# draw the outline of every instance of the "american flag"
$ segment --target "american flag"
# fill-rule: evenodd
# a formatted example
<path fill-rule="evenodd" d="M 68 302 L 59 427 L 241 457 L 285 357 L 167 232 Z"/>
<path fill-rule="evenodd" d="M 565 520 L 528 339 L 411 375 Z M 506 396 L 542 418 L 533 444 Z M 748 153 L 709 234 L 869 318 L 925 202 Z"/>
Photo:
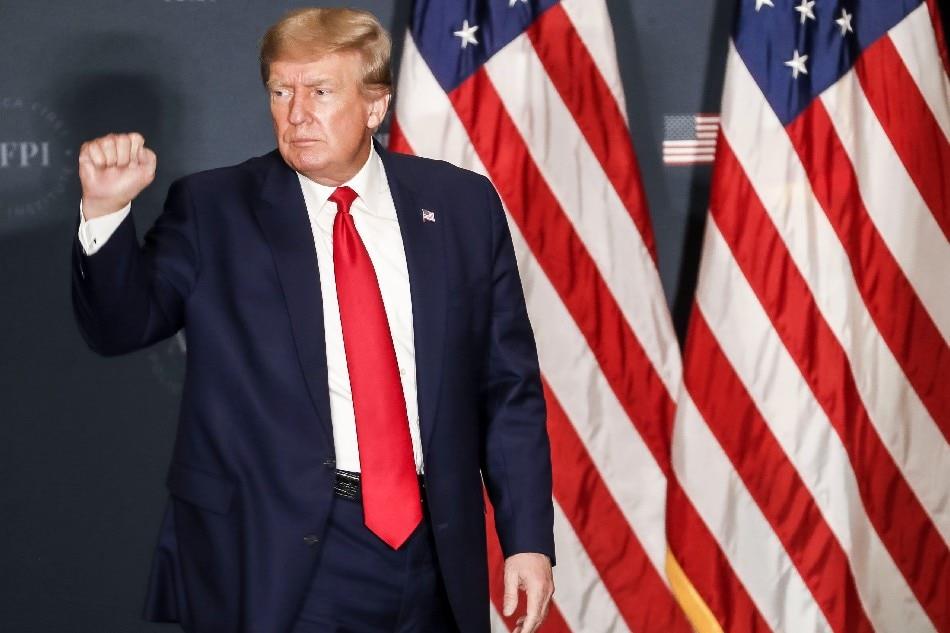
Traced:
<path fill-rule="evenodd" d="M 700 113 L 702 114 L 672 114 L 664 116 L 663 162 L 668 165 L 713 164 L 716 141 L 718 134 L 719 118 L 718 114 Z"/>
<path fill-rule="evenodd" d="M 668 522 L 672 585 L 699 631 L 892 632 L 950 631 L 950 156 L 950 86 L 936 5 L 915 0 L 741 0 L 729 49 L 711 197 L 696 298 L 685 351 L 683 382 L 673 433 Z"/>
<path fill-rule="evenodd" d="M 666 582 L 665 501 L 669 462 L 669 436 L 681 371 L 679 352 L 657 272 L 654 240 L 627 123 L 610 22 L 604 0 L 419 0 L 415 4 L 401 62 L 390 146 L 396 150 L 444 159 L 489 176 L 506 207 L 542 368 L 552 444 L 557 559 L 554 603 L 544 630 L 557 632 L 686 631 L 690 629 Z M 501 632 L 512 629 L 501 617 L 502 562 L 497 540 L 490 538 L 494 629 Z"/>

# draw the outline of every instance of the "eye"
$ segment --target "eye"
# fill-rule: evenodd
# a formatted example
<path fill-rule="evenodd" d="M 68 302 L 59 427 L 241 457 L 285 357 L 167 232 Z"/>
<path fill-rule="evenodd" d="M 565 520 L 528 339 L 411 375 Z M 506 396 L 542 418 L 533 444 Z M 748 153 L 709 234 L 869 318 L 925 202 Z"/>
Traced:
<path fill-rule="evenodd" d="M 282 100 L 287 98 L 291 95 L 290 91 L 284 88 L 275 88 L 271 90 L 271 97 L 274 99 Z"/>
<path fill-rule="evenodd" d="M 314 93 L 318 96 L 325 96 L 329 94 L 329 90 L 328 89 L 320 88 L 316 88 L 318 89 L 314 89 Z"/>

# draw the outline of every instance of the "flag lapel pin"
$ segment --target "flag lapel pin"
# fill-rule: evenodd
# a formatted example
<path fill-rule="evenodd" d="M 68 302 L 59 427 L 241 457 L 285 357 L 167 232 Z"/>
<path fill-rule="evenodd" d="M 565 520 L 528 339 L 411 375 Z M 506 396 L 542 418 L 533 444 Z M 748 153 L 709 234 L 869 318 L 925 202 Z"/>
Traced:
<path fill-rule="evenodd" d="M 427 209 L 421 209 L 422 217 L 422 222 L 428 222 L 435 223 L 436 220 L 435 216 L 435 212 Z"/>

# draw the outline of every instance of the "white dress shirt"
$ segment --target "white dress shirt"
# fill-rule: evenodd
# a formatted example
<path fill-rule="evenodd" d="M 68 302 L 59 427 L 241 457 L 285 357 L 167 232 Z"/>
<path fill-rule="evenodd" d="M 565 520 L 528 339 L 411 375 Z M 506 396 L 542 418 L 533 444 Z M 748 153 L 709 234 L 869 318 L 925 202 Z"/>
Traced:
<path fill-rule="evenodd" d="M 350 208 L 354 222 L 375 269 L 394 345 L 407 412 L 410 435 L 417 472 L 423 472 L 423 466 L 417 396 L 412 310 L 407 263 L 394 203 L 383 164 L 373 147 L 365 165 L 345 184 L 359 195 Z M 298 173 L 312 231 L 318 263 L 322 296 L 330 407 L 337 469 L 360 471 L 356 426 L 334 276 L 332 241 L 333 222 L 337 211 L 336 205 L 328 200 L 335 188 L 321 185 Z M 83 217 L 80 204 L 79 240 L 86 254 L 91 256 L 103 245 L 130 211 L 130 204 L 118 211 L 87 221 Z"/>

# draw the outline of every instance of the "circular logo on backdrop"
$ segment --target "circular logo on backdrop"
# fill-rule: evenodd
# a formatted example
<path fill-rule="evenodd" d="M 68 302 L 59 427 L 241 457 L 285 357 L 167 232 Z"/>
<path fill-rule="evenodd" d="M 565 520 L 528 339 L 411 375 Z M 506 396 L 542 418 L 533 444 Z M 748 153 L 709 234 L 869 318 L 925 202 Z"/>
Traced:
<path fill-rule="evenodd" d="M 0 233 L 11 232 L 43 224 L 62 216 L 64 200 L 60 199 L 76 173 L 76 157 L 70 134 L 62 118 L 44 103 L 26 98 L 0 96 L 0 191 L 4 192 L 0 200 Z"/>

